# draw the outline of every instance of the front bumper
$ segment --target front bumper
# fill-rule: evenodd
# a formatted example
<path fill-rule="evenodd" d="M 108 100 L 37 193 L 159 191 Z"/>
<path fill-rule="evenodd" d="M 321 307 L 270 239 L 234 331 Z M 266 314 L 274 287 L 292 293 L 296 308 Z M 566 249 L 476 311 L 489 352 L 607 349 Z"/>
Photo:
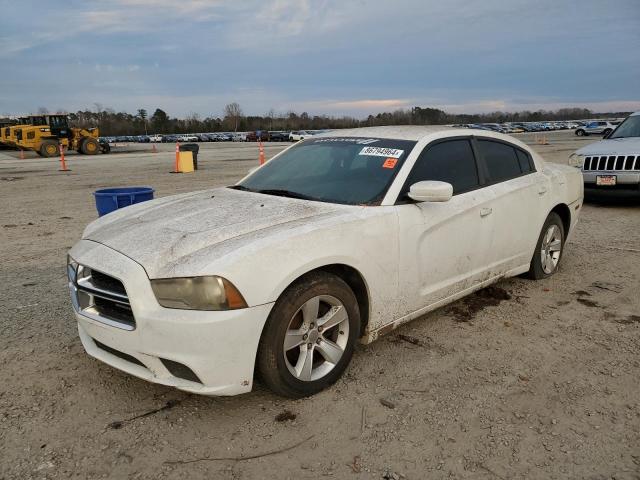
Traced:
<path fill-rule="evenodd" d="M 631 172 L 627 171 L 612 171 L 603 170 L 599 171 L 582 171 L 585 187 L 589 188 L 592 187 L 596 187 L 597 177 L 600 176 L 616 176 L 616 184 L 626 186 L 630 188 L 636 187 L 637 189 L 640 184 L 640 171 L 635 171 Z"/>
<path fill-rule="evenodd" d="M 214 312 L 168 309 L 160 306 L 153 293 L 149 280 L 143 267 L 129 258 L 99 243 L 83 240 L 74 246 L 70 254 L 77 262 L 119 279 L 124 285 L 135 320 L 135 329 L 124 329 L 84 314 L 74 306 L 81 341 L 88 354 L 116 368 L 143 379 L 190 392 L 208 395 L 233 395 L 248 392 L 252 387 L 255 358 L 262 330 L 273 303 L 237 310 Z M 192 381 L 172 374 L 167 367 L 167 361 L 176 362 L 190 369 L 197 378 Z"/>

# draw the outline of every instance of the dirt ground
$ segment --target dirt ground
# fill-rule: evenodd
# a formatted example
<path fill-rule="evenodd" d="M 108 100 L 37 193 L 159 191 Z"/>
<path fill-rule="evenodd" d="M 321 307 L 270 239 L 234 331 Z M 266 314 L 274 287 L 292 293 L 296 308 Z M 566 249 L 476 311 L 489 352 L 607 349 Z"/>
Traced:
<path fill-rule="evenodd" d="M 557 275 L 547 281 L 509 280 L 406 325 L 373 344 L 358 349 L 348 372 L 334 387 L 314 397 L 296 401 L 276 397 L 259 386 L 250 394 L 229 398 L 199 397 L 137 379 L 87 357 L 78 338 L 65 279 L 65 253 L 79 238 L 85 225 L 97 217 L 91 193 L 100 186 L 152 185 L 160 196 L 233 183 L 258 162 L 256 144 L 203 144 L 198 173 L 172 176 L 173 145 L 162 145 L 160 154 L 143 152 L 94 157 L 69 157 L 71 172 L 61 173 L 56 160 L 0 151 L 0 328 L 0 479 L 59 478 L 222 479 L 279 478 L 408 478 L 546 478 L 640 479 L 640 203 L 598 200 L 587 203 Z M 569 132 L 548 134 L 549 145 L 534 145 L 549 161 L 566 162 L 569 153 L 597 138 L 579 139 Z M 267 158 L 283 148 L 277 144 L 266 146 Z M 521 135 L 527 142 L 534 143 L 534 135 Z"/>

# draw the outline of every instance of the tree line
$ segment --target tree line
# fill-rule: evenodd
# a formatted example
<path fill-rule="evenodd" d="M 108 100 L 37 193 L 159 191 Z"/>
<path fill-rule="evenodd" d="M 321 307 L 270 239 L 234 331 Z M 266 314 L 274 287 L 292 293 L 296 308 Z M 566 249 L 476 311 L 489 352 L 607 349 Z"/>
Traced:
<path fill-rule="evenodd" d="M 171 134 L 230 131 L 281 130 L 313 130 L 388 125 L 409 125 L 488 123 L 573 120 L 580 119 L 625 117 L 629 112 L 603 113 L 596 113 L 584 108 L 564 108 L 552 111 L 548 110 L 509 112 L 495 112 L 479 114 L 452 114 L 436 108 L 415 107 L 376 114 L 360 119 L 348 116 L 312 115 L 306 112 L 298 113 L 294 112 L 278 113 L 272 110 L 263 115 L 245 115 L 239 104 L 232 103 L 226 106 L 221 117 L 211 116 L 203 117 L 195 113 L 190 114 L 183 118 L 171 118 L 164 110 L 157 108 L 150 116 L 146 109 L 140 109 L 135 113 L 117 112 L 109 108 L 97 108 L 93 111 L 87 110 L 69 114 L 71 125 L 81 127 L 99 127 L 101 134 L 107 136 L 153 134 Z"/>

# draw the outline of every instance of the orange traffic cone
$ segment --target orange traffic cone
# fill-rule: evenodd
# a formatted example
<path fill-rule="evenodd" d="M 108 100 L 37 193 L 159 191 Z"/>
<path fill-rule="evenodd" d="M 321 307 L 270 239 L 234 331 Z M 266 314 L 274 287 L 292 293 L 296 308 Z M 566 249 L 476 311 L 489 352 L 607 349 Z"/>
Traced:
<path fill-rule="evenodd" d="M 265 163 L 265 156 L 264 149 L 261 139 L 259 142 L 259 164 L 262 165 Z"/>
<path fill-rule="evenodd" d="M 59 144 L 60 157 L 61 167 L 58 171 L 69 171 L 71 170 L 67 168 L 65 159 L 64 150 L 64 146 L 61 144 Z"/>
<path fill-rule="evenodd" d="M 154 142 L 152 145 L 152 153 L 156 153 L 158 152 L 156 146 Z"/>
<path fill-rule="evenodd" d="M 22 160 L 24 160 L 25 159 L 24 152 L 21 148 L 20 150 L 20 157 L 18 157 Z"/>
<path fill-rule="evenodd" d="M 170 173 L 180 173 L 179 168 L 180 153 L 179 142 L 176 142 L 175 159 L 175 164 L 174 171 Z"/>

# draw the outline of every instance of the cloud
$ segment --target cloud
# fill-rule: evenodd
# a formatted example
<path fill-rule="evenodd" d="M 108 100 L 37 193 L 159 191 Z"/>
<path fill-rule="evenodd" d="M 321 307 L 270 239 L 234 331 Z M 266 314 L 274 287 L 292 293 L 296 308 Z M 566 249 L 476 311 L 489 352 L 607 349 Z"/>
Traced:
<path fill-rule="evenodd" d="M 89 1 L 79 2 L 16 1 L 0 15 L 1 109 L 19 112 L 43 105 L 72 109 L 89 107 L 95 102 L 126 110 L 164 108 L 174 116 L 194 111 L 204 115 L 219 115 L 227 102 L 238 100 L 247 113 L 262 114 L 272 108 L 280 112 L 305 110 L 310 113 L 364 115 L 414 106 L 435 107 L 454 112 L 558 108 L 562 106 L 590 106 L 595 110 L 637 108 L 637 80 L 640 76 L 640 11 L 636 0 L 619 0 L 615 9 L 600 0 L 582 0 L 578 10 L 569 2 L 541 0 L 534 5 L 525 0 L 469 2 L 461 0 L 395 0 L 391 2 L 368 2 L 361 0 L 114 0 L 110 2 Z M 25 34 L 23 18 L 30 18 L 29 34 Z M 598 42 L 590 41 L 597 30 Z"/>
<path fill-rule="evenodd" d="M 332 112 L 336 114 L 370 113 L 396 110 L 414 106 L 411 99 L 359 99 L 357 100 L 315 100 L 295 102 L 294 107 L 299 110 L 309 110 L 315 112 Z"/>

